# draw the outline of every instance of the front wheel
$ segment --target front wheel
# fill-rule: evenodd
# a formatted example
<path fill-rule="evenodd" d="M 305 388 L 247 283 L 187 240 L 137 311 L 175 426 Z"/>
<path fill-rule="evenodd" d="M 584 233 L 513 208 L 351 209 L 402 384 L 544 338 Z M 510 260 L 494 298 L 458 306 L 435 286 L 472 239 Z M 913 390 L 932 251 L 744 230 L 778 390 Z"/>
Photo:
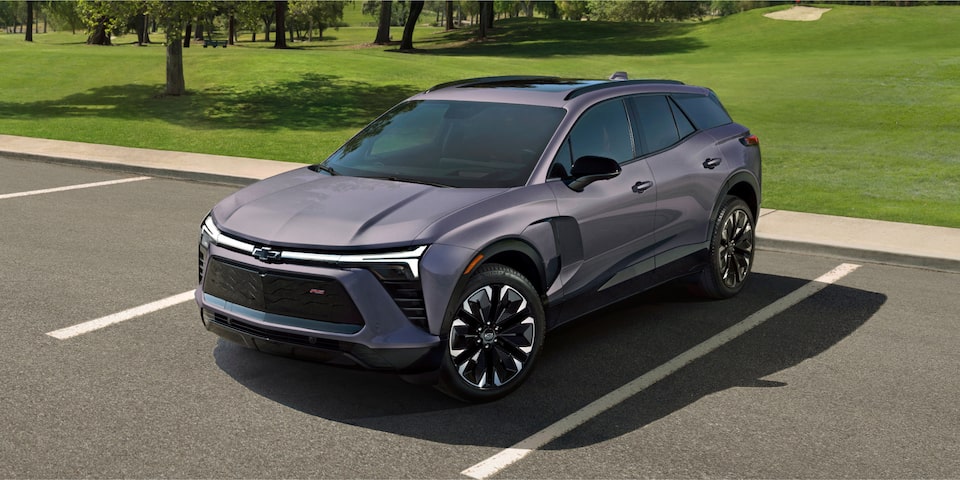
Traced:
<path fill-rule="evenodd" d="M 503 397 L 518 387 L 529 374 L 543 343 L 545 327 L 545 316 L 538 294 L 527 279 L 517 271 L 502 265 L 492 264 L 481 267 L 466 284 L 451 315 L 444 323 L 443 338 L 444 353 L 440 378 L 440 388 L 451 396 L 472 402 L 490 401 Z"/>
<path fill-rule="evenodd" d="M 744 201 L 736 197 L 727 197 L 717 216 L 716 222 L 711 236 L 708 265 L 700 275 L 699 282 L 699 290 L 707 297 L 720 299 L 732 297 L 741 290 L 752 268 L 755 244 L 755 220 L 752 212 Z"/>

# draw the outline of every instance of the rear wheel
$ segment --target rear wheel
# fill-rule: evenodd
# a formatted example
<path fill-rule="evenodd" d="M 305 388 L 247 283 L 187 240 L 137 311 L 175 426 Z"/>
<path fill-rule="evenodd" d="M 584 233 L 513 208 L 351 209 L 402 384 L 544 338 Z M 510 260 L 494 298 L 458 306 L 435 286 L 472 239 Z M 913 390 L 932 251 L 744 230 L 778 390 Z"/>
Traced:
<path fill-rule="evenodd" d="M 504 265 L 492 264 L 481 267 L 467 283 L 451 316 L 445 321 L 443 338 L 444 354 L 440 377 L 440 389 L 453 396 L 471 402 L 491 401 L 502 397 L 517 388 L 529 374 L 543 343 L 545 324 L 544 313 L 538 294 L 527 279 L 518 272 Z"/>
<path fill-rule="evenodd" d="M 711 237 L 708 266 L 700 275 L 698 285 L 702 294 L 708 297 L 720 299 L 732 297 L 741 290 L 752 268 L 755 244 L 755 221 L 752 211 L 741 198 L 727 196 L 718 214 Z"/>

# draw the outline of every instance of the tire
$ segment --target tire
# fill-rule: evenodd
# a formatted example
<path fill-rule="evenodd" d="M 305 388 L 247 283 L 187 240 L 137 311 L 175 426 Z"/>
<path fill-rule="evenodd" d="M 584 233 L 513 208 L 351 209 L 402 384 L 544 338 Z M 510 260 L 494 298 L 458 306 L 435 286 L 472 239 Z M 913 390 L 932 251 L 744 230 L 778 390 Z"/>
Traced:
<path fill-rule="evenodd" d="M 708 266 L 700 273 L 697 291 L 708 298 L 721 299 L 729 298 L 739 293 L 748 277 L 752 267 L 755 247 L 755 220 L 752 212 L 745 202 L 738 197 L 728 196 L 719 211 L 711 234 Z"/>
<path fill-rule="evenodd" d="M 442 334 L 443 358 L 441 366 L 439 388 L 450 396 L 469 402 L 484 402 L 498 399 L 512 392 L 527 378 L 542 347 L 545 330 L 545 317 L 539 295 L 527 279 L 514 269 L 498 264 L 481 266 L 468 281 L 444 323 Z"/>

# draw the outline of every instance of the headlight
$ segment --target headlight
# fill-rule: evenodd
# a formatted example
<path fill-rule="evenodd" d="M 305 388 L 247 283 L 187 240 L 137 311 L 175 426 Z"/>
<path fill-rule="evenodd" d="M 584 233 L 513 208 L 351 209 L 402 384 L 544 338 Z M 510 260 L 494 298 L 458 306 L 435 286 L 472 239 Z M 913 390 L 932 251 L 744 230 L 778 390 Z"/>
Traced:
<path fill-rule="evenodd" d="M 420 259 L 428 247 L 424 245 L 409 250 L 363 254 L 333 254 L 292 251 L 283 251 L 279 257 L 280 261 L 290 261 L 300 263 L 320 263 L 333 264 L 345 267 L 367 268 L 371 270 L 380 278 L 386 280 L 410 280 L 419 278 L 419 267 Z"/>
<path fill-rule="evenodd" d="M 209 249 L 210 243 L 216 244 L 217 240 L 221 233 L 214 223 L 212 216 L 208 215 L 202 223 L 200 231 L 200 246 L 204 249 Z"/>

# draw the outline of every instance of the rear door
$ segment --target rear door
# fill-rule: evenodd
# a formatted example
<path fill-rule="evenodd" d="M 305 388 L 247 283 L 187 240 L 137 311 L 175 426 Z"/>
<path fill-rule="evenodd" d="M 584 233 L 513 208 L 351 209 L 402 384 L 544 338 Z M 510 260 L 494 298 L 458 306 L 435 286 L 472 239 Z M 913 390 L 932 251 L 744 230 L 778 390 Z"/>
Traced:
<path fill-rule="evenodd" d="M 716 196 L 732 169 L 732 165 L 723 159 L 713 137 L 697 127 L 667 94 L 633 96 L 629 101 L 634 117 L 642 152 L 655 180 L 657 188 L 656 249 L 658 267 L 702 249 L 706 243 Z"/>

